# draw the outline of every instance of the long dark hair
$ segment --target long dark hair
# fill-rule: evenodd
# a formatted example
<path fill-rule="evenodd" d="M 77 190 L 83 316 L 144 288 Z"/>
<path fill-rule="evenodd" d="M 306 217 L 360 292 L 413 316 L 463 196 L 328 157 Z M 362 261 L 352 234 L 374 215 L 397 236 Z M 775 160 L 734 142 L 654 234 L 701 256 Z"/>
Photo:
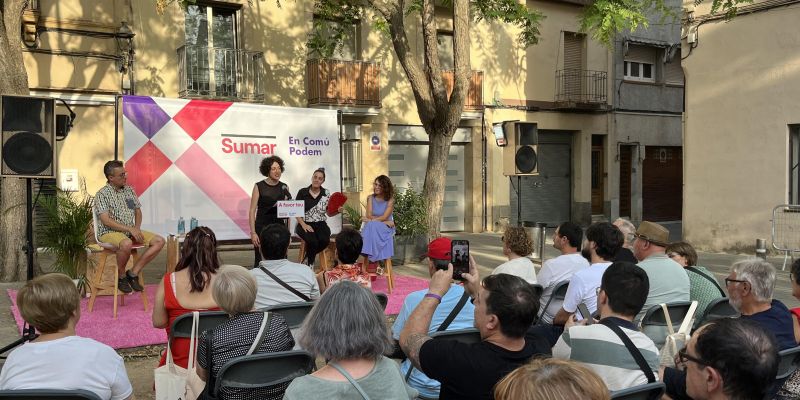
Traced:
<path fill-rule="evenodd" d="M 381 188 L 381 194 L 386 202 L 392 199 L 394 194 L 394 186 L 391 181 L 389 177 L 385 175 L 380 175 L 374 180 L 379 184 Z"/>
<path fill-rule="evenodd" d="M 211 276 L 216 273 L 220 266 L 220 262 L 216 252 L 217 248 L 217 241 L 214 232 L 209 228 L 205 226 L 199 226 L 192 230 L 188 233 L 182 246 L 181 256 L 177 263 L 175 271 L 179 271 L 188 268 L 191 286 L 190 292 L 202 292 L 210 280 Z"/>

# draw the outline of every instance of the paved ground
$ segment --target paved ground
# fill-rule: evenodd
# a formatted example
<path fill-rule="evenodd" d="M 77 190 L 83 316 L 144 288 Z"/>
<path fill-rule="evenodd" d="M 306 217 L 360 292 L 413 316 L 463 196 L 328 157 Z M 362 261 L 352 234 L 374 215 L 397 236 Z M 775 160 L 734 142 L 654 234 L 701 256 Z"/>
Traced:
<path fill-rule="evenodd" d="M 140 399 L 152 399 L 153 369 L 157 363 L 157 354 L 159 349 L 157 346 L 123 350 L 119 352 L 125 357 L 127 370 L 133 384 L 136 396 Z M 501 235 L 492 233 L 470 234 L 464 233 L 446 235 L 455 238 L 470 240 L 472 254 L 481 267 L 479 272 L 483 275 L 488 274 L 494 267 L 505 261 L 502 252 L 500 241 Z M 706 267 L 713 271 L 721 282 L 727 275 L 730 265 L 737 260 L 749 256 L 732 254 L 700 253 L 698 264 Z M 779 271 L 783 262 L 782 256 L 768 259 L 778 270 L 778 277 L 774 296 L 791 307 L 800 307 L 800 302 L 792 297 L 788 271 Z M 0 316 L 0 346 L 13 341 L 18 337 L 15 324 L 9 311 L 1 311 Z M 145 271 L 146 283 L 157 283 L 162 277 L 166 258 L 163 251 Z M 224 263 L 246 265 L 252 262 L 252 252 L 221 252 L 221 257 Z M 427 266 L 420 264 L 411 264 L 394 267 L 397 273 L 427 278 Z M 0 295 L 0 309 L 9 310 L 10 300 L 3 289 Z M 545 259 L 559 255 L 548 240 L 545 250 Z M 676 232 L 680 231 L 680 224 L 670 224 L 671 236 L 677 238 Z M 17 288 L 23 283 L 0 284 L 0 289 Z M 42 265 L 46 266 L 50 263 L 45 256 L 40 258 Z M 290 251 L 290 259 L 296 259 L 296 251 Z M 548 236 L 552 234 L 548 229 Z"/>

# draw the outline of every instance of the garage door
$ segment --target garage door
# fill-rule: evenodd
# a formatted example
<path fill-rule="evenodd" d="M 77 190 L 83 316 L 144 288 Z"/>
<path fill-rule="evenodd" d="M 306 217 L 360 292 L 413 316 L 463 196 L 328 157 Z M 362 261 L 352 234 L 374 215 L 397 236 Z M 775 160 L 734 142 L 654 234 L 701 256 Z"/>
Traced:
<path fill-rule="evenodd" d="M 545 222 L 550 226 L 556 226 L 563 222 L 570 220 L 571 212 L 571 148 L 572 134 L 568 131 L 551 131 L 539 130 L 539 152 L 538 150 L 539 176 L 521 177 L 521 192 L 522 206 L 521 215 L 522 221 Z M 512 224 L 516 224 L 518 211 L 517 204 L 517 177 L 511 177 L 510 188 L 510 217 Z"/>
<path fill-rule="evenodd" d="M 642 194 L 643 219 L 650 221 L 672 221 L 681 220 L 682 210 L 682 148 L 675 146 L 647 146 L 645 150 L 645 159 L 643 163 Z"/>
<path fill-rule="evenodd" d="M 442 212 L 441 231 L 464 231 L 465 195 L 465 166 L 464 161 L 465 145 L 452 144 L 450 150 L 446 175 L 445 192 Z M 427 166 L 428 148 L 427 143 L 417 143 L 411 144 L 390 142 L 389 149 L 389 176 L 399 191 L 411 185 L 418 192 L 422 191 Z"/>

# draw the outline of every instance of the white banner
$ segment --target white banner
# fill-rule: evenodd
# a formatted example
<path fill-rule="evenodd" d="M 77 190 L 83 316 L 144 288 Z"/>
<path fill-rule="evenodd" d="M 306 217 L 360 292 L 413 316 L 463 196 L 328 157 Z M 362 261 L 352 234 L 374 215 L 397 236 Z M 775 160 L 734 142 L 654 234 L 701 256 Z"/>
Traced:
<path fill-rule="evenodd" d="M 179 217 L 189 222 L 191 217 L 197 218 L 200 225 L 209 226 L 220 240 L 249 239 L 248 209 L 255 182 L 265 178 L 258 172 L 262 158 L 277 155 L 285 161 L 285 170 L 280 181 L 287 184 L 294 198 L 300 188 L 310 186 L 313 170 L 322 167 L 326 172 L 326 181 L 322 186 L 332 193 L 340 190 L 340 155 L 336 111 L 268 106 L 244 103 L 173 99 L 136 96 L 123 96 L 124 159 L 129 183 L 140 197 L 143 215 L 143 228 L 164 235 L 176 232 Z M 341 228 L 341 216 L 328 218 L 332 233 L 338 233 Z"/>

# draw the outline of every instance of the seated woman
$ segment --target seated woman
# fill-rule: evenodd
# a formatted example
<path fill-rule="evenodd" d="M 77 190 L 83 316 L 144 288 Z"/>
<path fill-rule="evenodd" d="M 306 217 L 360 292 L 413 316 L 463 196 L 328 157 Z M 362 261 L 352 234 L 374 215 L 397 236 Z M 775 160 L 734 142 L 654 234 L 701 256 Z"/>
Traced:
<path fill-rule="evenodd" d="M 53 273 L 37 277 L 27 282 L 17 295 L 17 305 L 24 320 L 39 331 L 40 336 L 34 340 L 24 344 L 10 353 L 0 373 L 0 390 L 45 389 L 84 389 L 92 392 L 102 399 L 120 400 L 133 398 L 133 390 L 127 375 L 123 359 L 110 347 L 92 339 L 76 336 L 75 327 L 80 317 L 80 296 L 74 282 L 66 275 Z"/>
<path fill-rule="evenodd" d="M 508 261 L 500 265 L 493 270 L 492 274 L 496 274 L 503 273 L 517 276 L 522 278 L 532 285 L 537 283 L 536 273 L 532 262 L 527 256 L 533 252 L 533 242 L 531 237 L 526 228 L 509 226 L 506 230 L 502 238 L 504 255 L 508 258 Z"/>
<path fill-rule="evenodd" d="M 685 269 L 690 281 L 690 300 L 699 302 L 695 314 L 697 316 L 702 316 L 710 302 L 718 298 L 727 296 L 717 281 L 713 273 L 704 267 L 696 266 L 698 257 L 694 248 L 688 242 L 675 242 L 666 247 L 666 255 Z"/>
<path fill-rule="evenodd" d="M 371 288 L 371 281 L 369 275 L 365 273 L 360 263 L 356 263 L 363 244 L 361 234 L 356 230 L 349 228 L 344 228 L 336 237 L 336 247 L 337 251 L 338 265 L 327 271 L 323 271 L 317 274 L 320 290 L 322 292 L 330 286 L 342 280 L 351 280 L 366 288 Z"/>
<path fill-rule="evenodd" d="M 258 336 L 264 318 L 268 318 L 261 344 L 256 347 L 252 354 L 268 353 L 291 350 L 294 345 L 294 341 L 284 318 L 279 313 L 265 313 L 254 309 L 257 290 L 255 279 L 244 267 L 230 265 L 221 267 L 212 286 L 212 294 L 216 303 L 229 315 L 230 319 L 212 330 L 203 332 L 198 340 L 197 369 L 198 376 L 212 386 L 224 364 L 234 358 L 247 355 L 250 348 Z M 280 400 L 283 396 L 288 384 L 281 384 L 269 387 L 256 389 L 223 388 L 216 396 L 220 399 L 248 398 Z"/>
<path fill-rule="evenodd" d="M 373 183 L 373 194 L 367 197 L 367 210 L 361 231 L 363 238 L 363 246 L 361 252 L 366 257 L 363 261 L 364 267 L 370 262 L 374 262 L 389 259 L 394 255 L 393 240 L 395 229 L 393 217 L 394 201 L 394 187 L 390 179 L 384 175 L 379 175 Z"/>
<path fill-rule="evenodd" d="M 382 308 L 373 293 L 353 282 L 345 280 L 333 286 L 323 294 L 307 317 L 299 340 L 301 347 L 318 357 L 331 361 L 310 375 L 299 377 L 293 380 L 286 392 L 285 400 L 328 399 L 361 399 L 356 383 L 372 399 L 413 399 L 418 395 L 417 391 L 407 386 L 396 362 L 382 355 L 391 351 L 393 346 L 390 334 Z"/>
<path fill-rule="evenodd" d="M 586 400 L 610 400 L 610 394 L 604 383 L 597 374 L 580 363 L 575 361 L 546 358 L 533 360 L 529 363 L 519 367 L 504 377 L 495 387 L 494 398 L 498 400 L 559 400 L 563 399 Z"/>
<path fill-rule="evenodd" d="M 312 175 L 311 185 L 301 189 L 297 192 L 296 200 L 304 200 L 305 214 L 303 218 L 297 217 L 297 225 L 295 231 L 297 235 L 305 241 L 306 245 L 306 259 L 299 262 L 313 266 L 315 261 L 316 255 L 324 251 L 330 243 L 331 231 L 326 221 L 327 217 L 337 215 L 329 213 L 328 207 L 329 195 L 328 190 L 321 186 L 326 177 L 324 168 L 317 168 Z"/>
<path fill-rule="evenodd" d="M 176 272 L 165 274 L 156 291 L 152 319 L 153 326 L 157 328 L 165 328 L 168 338 L 174 320 L 181 315 L 194 311 L 219 310 L 217 304 L 212 297 L 211 288 L 220 264 L 217 254 L 217 244 L 214 232 L 207 227 L 202 226 L 189 231 L 181 248 L 181 257 L 176 266 Z M 186 368 L 188 363 L 189 343 L 189 338 L 175 338 L 171 344 L 171 348 L 173 359 L 176 365 Z M 163 366 L 166 361 L 166 355 L 164 350 L 158 366 Z"/>

